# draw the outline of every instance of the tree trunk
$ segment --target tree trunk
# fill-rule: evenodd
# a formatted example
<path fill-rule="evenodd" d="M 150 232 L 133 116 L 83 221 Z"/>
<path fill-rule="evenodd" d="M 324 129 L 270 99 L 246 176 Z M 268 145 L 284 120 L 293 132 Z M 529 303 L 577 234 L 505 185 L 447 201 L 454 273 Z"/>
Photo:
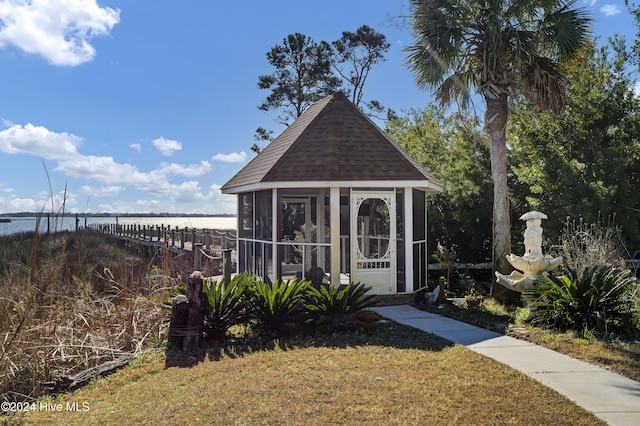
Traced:
<path fill-rule="evenodd" d="M 485 124 L 490 134 L 490 144 L 491 170 L 494 190 L 493 209 L 493 261 L 496 270 L 507 275 L 513 269 L 505 258 L 510 252 L 510 225 L 509 202 L 509 192 L 507 182 L 506 126 L 508 114 L 507 95 L 502 93 L 497 99 L 485 99 L 487 107 L 485 114 Z"/>

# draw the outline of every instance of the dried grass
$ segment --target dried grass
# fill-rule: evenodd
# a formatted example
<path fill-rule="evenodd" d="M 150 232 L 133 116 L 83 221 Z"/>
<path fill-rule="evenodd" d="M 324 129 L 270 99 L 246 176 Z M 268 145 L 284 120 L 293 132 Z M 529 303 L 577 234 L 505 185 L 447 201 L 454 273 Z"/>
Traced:
<path fill-rule="evenodd" d="M 53 380 L 60 375 L 70 375 L 113 359 L 123 354 L 140 352 L 150 340 L 160 340 L 165 313 L 153 299 L 159 300 L 167 280 L 145 279 L 149 265 L 136 258 L 130 257 L 120 250 L 114 240 L 99 234 L 84 231 L 73 233 L 58 233 L 42 239 L 38 234 L 4 237 L 0 242 L 3 253 L 3 266 L 0 272 L 0 400 L 12 400 L 23 401 L 40 396 L 43 392 L 40 382 Z M 104 271 L 111 271 L 108 278 Z"/>
<path fill-rule="evenodd" d="M 625 259 L 630 256 L 624 245 L 621 237 L 619 228 L 615 225 L 615 218 L 611 218 L 605 223 L 600 218 L 596 224 L 587 224 L 581 219 L 577 221 L 567 219 L 563 232 L 560 245 L 553 248 L 559 249 L 558 255 L 563 256 L 564 265 L 581 275 L 584 270 L 590 267 L 601 266 L 608 266 L 626 268 Z"/>
<path fill-rule="evenodd" d="M 192 425 L 196 424 L 330 425 L 512 424 L 516 425 L 563 424 L 599 425 L 604 423 L 555 392 L 521 373 L 437 337 L 393 323 L 379 324 L 371 333 L 340 333 L 295 341 L 282 339 L 270 349 L 238 354 L 227 354 L 218 361 L 205 360 L 192 368 L 166 367 L 163 357 L 136 362 L 108 378 L 54 401 L 64 406 L 68 403 L 87 404 L 87 412 L 54 412 L 42 410 L 15 417 L 24 424 L 98 425 L 112 424 Z"/>

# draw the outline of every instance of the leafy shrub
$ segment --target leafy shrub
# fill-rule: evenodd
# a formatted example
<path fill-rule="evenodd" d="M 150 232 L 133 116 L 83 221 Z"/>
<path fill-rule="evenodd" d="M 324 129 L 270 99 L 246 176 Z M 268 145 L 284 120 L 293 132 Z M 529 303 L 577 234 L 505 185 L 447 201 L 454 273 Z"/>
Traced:
<path fill-rule="evenodd" d="M 248 320 L 248 287 L 254 283 L 256 277 L 249 277 L 245 273 L 234 276 L 226 286 L 223 281 L 214 281 L 209 284 L 203 286 L 205 309 L 205 327 L 208 337 L 214 340 L 223 340 L 226 336 L 228 329 L 232 326 L 244 323 Z"/>
<path fill-rule="evenodd" d="M 341 289 L 331 286 L 322 286 L 318 289 L 311 287 L 309 290 L 309 295 L 307 301 L 307 308 L 311 316 L 312 323 L 317 329 L 329 331 L 338 331 L 356 328 L 361 328 L 366 325 L 370 320 L 375 319 L 360 313 L 363 309 L 375 305 L 375 296 L 366 293 L 371 289 L 365 286 L 360 283 L 354 284 L 353 283 Z"/>
<path fill-rule="evenodd" d="M 634 311 L 638 309 L 636 294 L 637 283 L 629 270 L 601 266 L 586 269 L 581 275 L 567 268 L 563 277 L 541 277 L 537 285 L 523 293 L 523 300 L 530 303 L 532 315 L 531 324 L 565 331 L 589 329 L 609 334 L 629 331 L 633 326 Z"/>
<path fill-rule="evenodd" d="M 257 327 L 268 333 L 279 335 L 285 332 L 286 327 L 292 323 L 301 321 L 304 313 L 304 298 L 311 287 L 309 281 L 295 279 L 288 282 L 277 280 L 272 286 L 260 280 L 253 281 L 248 287 L 250 294 L 250 310 L 252 318 L 257 321 Z"/>

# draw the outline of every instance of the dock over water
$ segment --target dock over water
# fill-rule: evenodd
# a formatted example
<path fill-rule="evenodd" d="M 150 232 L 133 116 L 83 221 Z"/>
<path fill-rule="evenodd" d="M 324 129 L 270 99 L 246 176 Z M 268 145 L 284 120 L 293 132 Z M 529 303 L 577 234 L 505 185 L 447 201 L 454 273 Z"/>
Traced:
<path fill-rule="evenodd" d="M 222 262 L 225 251 L 229 252 L 235 250 L 236 242 L 236 230 L 181 228 L 162 225 L 116 224 L 111 224 L 95 224 L 88 226 L 92 230 L 111 235 L 124 242 L 144 251 L 156 252 L 160 250 L 166 250 L 177 255 L 193 255 L 194 270 L 199 270 L 205 259 L 215 262 Z"/>

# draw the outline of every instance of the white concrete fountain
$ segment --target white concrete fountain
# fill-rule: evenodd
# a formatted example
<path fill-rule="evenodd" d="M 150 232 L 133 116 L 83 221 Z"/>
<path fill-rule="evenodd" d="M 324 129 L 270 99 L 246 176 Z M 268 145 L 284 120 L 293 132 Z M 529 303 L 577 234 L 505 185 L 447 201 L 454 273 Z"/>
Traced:
<path fill-rule="evenodd" d="M 558 267 L 563 261 L 562 257 L 558 257 L 554 258 L 548 255 L 543 255 L 542 250 L 542 238 L 543 230 L 541 226 L 541 220 L 549 218 L 544 214 L 536 211 L 530 211 L 521 216 L 520 220 L 526 220 L 526 229 L 524 233 L 524 238 L 525 252 L 523 256 L 517 256 L 509 253 L 506 257 L 510 264 L 517 270 L 506 276 L 496 271 L 497 282 L 510 289 L 518 292 L 522 292 L 528 288 L 532 288 L 537 278 Z"/>

